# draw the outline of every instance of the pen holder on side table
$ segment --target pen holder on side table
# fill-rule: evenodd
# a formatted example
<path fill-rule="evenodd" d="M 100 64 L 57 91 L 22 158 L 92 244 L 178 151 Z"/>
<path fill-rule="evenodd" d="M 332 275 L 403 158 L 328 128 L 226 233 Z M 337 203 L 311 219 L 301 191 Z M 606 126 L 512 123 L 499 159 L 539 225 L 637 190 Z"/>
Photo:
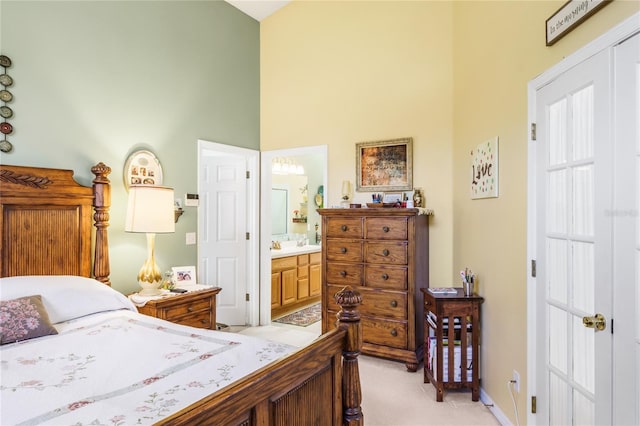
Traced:
<path fill-rule="evenodd" d="M 473 294 L 474 287 L 473 282 L 471 282 L 463 281 L 463 292 L 464 296 L 472 296 Z"/>

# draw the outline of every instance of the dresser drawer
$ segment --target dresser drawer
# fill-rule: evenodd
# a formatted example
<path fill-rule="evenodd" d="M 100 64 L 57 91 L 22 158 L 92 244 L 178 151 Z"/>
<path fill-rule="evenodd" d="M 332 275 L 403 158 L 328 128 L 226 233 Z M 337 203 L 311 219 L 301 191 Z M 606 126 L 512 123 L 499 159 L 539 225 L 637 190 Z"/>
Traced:
<path fill-rule="evenodd" d="M 354 289 L 360 293 L 362 301 L 358 308 L 362 316 L 373 316 L 383 318 L 406 320 L 407 316 L 407 294 L 403 292 L 393 292 L 370 290 L 364 287 Z M 333 299 L 333 295 L 342 290 L 345 286 L 337 285 L 328 285 L 329 303 L 329 309 L 339 311 L 339 306 Z"/>
<path fill-rule="evenodd" d="M 365 221 L 365 238 L 370 239 L 381 239 L 404 240 L 408 239 L 408 219 L 405 217 L 394 218 L 386 217 L 368 217 Z"/>
<path fill-rule="evenodd" d="M 364 247 L 364 259 L 366 263 L 383 264 L 407 265 L 408 261 L 408 250 L 406 241 L 366 241 Z"/>
<path fill-rule="evenodd" d="M 214 328 L 212 322 L 211 315 L 210 311 L 202 311 L 197 313 L 173 319 L 172 322 L 180 324 L 194 327 L 212 329 Z"/>
<path fill-rule="evenodd" d="M 163 318 L 173 322 L 175 320 L 179 317 L 189 314 L 194 314 L 198 312 L 203 311 L 208 315 L 212 308 L 211 303 L 211 298 L 195 300 L 193 302 L 170 306 L 163 308 L 164 314 Z"/>
<path fill-rule="evenodd" d="M 328 239 L 326 244 L 327 260 L 331 261 L 352 262 L 362 262 L 363 256 L 363 245 L 362 241 L 354 240 Z"/>
<path fill-rule="evenodd" d="M 353 238 L 358 239 L 363 238 L 363 233 L 362 218 L 331 217 L 327 219 L 325 233 L 328 238 Z"/>
<path fill-rule="evenodd" d="M 406 322 L 402 321 L 385 320 L 381 319 L 366 317 L 362 316 L 361 319 L 363 342 L 378 345 L 402 349 L 408 348 L 408 327 Z M 337 325 L 337 317 L 339 310 L 332 307 L 327 312 L 324 329 L 329 330 L 335 329 Z"/>
<path fill-rule="evenodd" d="M 368 315 L 382 318 L 407 319 L 407 294 L 402 292 L 370 291 L 365 291 L 366 289 L 361 290 L 362 302 L 360 309 L 362 315 Z"/>
<path fill-rule="evenodd" d="M 365 286 L 374 288 L 400 290 L 407 290 L 408 286 L 408 272 L 407 267 L 390 267 L 379 265 L 365 265 Z"/>
<path fill-rule="evenodd" d="M 326 279 L 327 283 L 333 284 L 341 286 L 337 291 L 341 290 L 344 285 L 353 285 L 358 286 L 362 285 L 363 271 L 363 266 L 360 264 L 334 263 L 328 263 L 326 269 Z"/>
<path fill-rule="evenodd" d="M 384 320 L 377 318 L 362 317 L 362 321 L 363 341 L 369 343 L 403 349 L 407 349 L 408 337 L 407 322 Z"/>

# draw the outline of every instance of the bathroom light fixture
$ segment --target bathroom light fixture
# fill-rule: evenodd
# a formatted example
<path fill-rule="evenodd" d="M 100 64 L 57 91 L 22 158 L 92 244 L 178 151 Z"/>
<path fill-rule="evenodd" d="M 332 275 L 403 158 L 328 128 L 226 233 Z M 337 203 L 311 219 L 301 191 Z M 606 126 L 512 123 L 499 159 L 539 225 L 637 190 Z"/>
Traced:
<path fill-rule="evenodd" d="M 294 161 L 289 158 L 274 158 L 272 161 L 272 173 L 279 175 L 304 175 L 305 171 L 303 166 L 294 162 Z"/>

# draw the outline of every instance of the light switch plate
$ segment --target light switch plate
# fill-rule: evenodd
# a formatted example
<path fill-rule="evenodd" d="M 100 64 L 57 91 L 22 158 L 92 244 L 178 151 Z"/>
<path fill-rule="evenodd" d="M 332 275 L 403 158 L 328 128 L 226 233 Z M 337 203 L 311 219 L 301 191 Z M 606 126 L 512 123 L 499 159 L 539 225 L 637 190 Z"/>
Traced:
<path fill-rule="evenodd" d="M 189 232 L 187 233 L 186 234 L 186 245 L 195 245 L 196 243 L 196 233 L 194 232 Z"/>

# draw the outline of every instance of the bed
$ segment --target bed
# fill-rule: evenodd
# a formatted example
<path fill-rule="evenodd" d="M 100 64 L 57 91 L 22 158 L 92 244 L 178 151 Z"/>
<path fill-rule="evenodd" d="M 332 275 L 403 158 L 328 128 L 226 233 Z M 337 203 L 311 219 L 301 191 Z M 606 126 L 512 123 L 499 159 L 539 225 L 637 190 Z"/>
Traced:
<path fill-rule="evenodd" d="M 362 299 L 347 287 L 335 297 L 342 309 L 338 317 L 339 327 L 321 336 L 310 345 L 301 349 L 227 332 L 199 329 L 178 325 L 137 313 L 128 299 L 110 287 L 108 241 L 110 196 L 109 167 L 101 163 L 90 169 L 95 176 L 91 188 L 76 183 L 70 170 L 0 165 L 0 291 L 2 323 L 0 357 L 1 424 L 79 424 L 336 425 L 363 425 L 358 362 L 361 345 L 360 318 L 356 308 Z M 30 324 L 26 330 L 13 324 Z"/>

